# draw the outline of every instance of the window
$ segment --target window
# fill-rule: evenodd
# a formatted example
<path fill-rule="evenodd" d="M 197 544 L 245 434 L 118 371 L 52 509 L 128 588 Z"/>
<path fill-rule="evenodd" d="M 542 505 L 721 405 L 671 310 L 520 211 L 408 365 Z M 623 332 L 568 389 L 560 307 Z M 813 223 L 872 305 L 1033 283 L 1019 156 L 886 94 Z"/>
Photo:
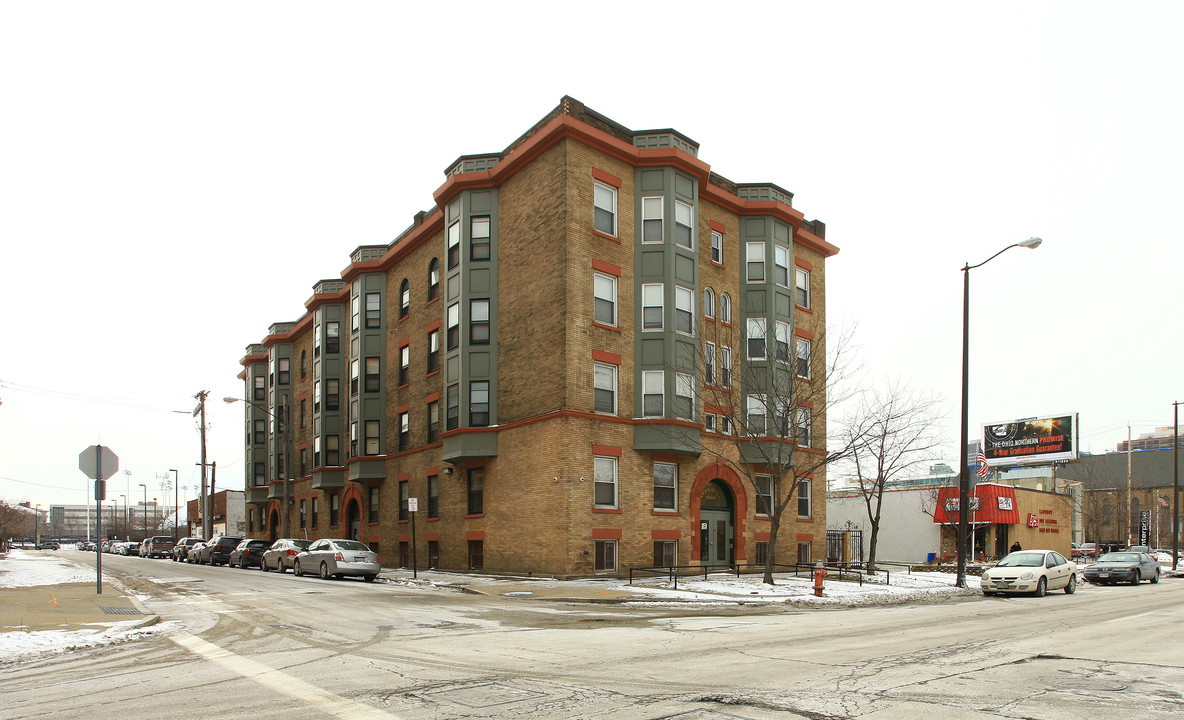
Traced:
<path fill-rule="evenodd" d="M 456 221 L 449 226 L 447 237 L 447 252 L 448 268 L 451 269 L 458 267 L 460 258 L 460 222 Z"/>
<path fill-rule="evenodd" d="M 433 401 L 427 404 L 427 422 L 428 434 L 427 443 L 433 443 L 439 441 L 439 405 L 438 401 Z"/>
<path fill-rule="evenodd" d="M 307 374 L 307 352 L 302 349 L 300 359 L 300 375 L 301 379 L 306 378 Z"/>
<path fill-rule="evenodd" d="M 489 381 L 470 381 L 470 387 L 469 410 L 470 414 L 469 423 L 470 427 L 481 427 L 488 426 L 490 421 L 489 398 Z"/>
<path fill-rule="evenodd" d="M 609 364 L 594 363 L 594 410 L 601 413 L 616 414 L 617 410 L 616 400 L 617 394 L 617 367 Z"/>
<path fill-rule="evenodd" d="M 797 562 L 800 564 L 812 565 L 811 558 L 811 543 L 807 542 L 798 542 L 797 545 L 798 550 L 797 557 Z"/>
<path fill-rule="evenodd" d="M 796 411 L 796 420 L 794 430 L 794 438 L 798 445 L 810 447 L 811 425 L 810 408 L 802 407 L 798 407 Z"/>
<path fill-rule="evenodd" d="M 364 425 L 365 431 L 364 451 L 367 456 L 374 456 L 380 454 L 380 424 L 379 420 L 366 420 Z"/>
<path fill-rule="evenodd" d="M 775 325 L 775 335 L 776 359 L 787 363 L 790 359 L 789 354 L 791 333 L 791 326 L 787 323 L 778 320 Z"/>
<path fill-rule="evenodd" d="M 330 321 L 326 323 L 326 353 L 335 354 L 340 352 L 340 321 Z"/>
<path fill-rule="evenodd" d="M 713 231 L 711 234 L 711 261 L 723 265 L 723 237 L 722 233 Z"/>
<path fill-rule="evenodd" d="M 704 357 L 704 383 L 712 386 L 715 382 L 716 373 L 715 369 L 716 363 L 716 346 L 712 343 L 706 343 Z"/>
<path fill-rule="evenodd" d="M 300 475 L 303 476 L 307 475 L 308 463 L 308 452 L 307 448 L 301 448 L 300 450 L 299 467 Z"/>
<path fill-rule="evenodd" d="M 705 318 L 715 318 L 715 304 L 714 293 L 711 288 L 704 289 L 703 313 Z"/>
<path fill-rule="evenodd" d="M 467 481 L 467 515 L 483 514 L 483 481 L 484 469 L 480 467 L 469 469 Z"/>
<path fill-rule="evenodd" d="M 752 436 L 763 435 L 766 431 L 766 418 L 767 412 L 764 395 L 749 395 L 747 399 L 747 434 Z"/>
<path fill-rule="evenodd" d="M 594 228 L 598 231 L 615 237 L 617 233 L 617 189 L 595 182 L 594 193 Z"/>
<path fill-rule="evenodd" d="M 302 529 L 306 528 L 306 500 L 301 499 L 299 503 L 299 527 Z"/>
<path fill-rule="evenodd" d="M 759 565 L 763 565 L 767 564 L 769 555 L 769 541 L 757 541 L 755 544 L 755 564 Z"/>
<path fill-rule="evenodd" d="M 254 430 L 254 444 L 261 445 L 265 443 L 266 439 L 266 424 L 265 420 L 259 419 L 253 420 Z"/>
<path fill-rule="evenodd" d="M 361 299 L 360 295 L 354 295 L 351 300 L 351 332 L 356 333 L 360 328 L 360 317 L 361 311 L 360 307 Z"/>
<path fill-rule="evenodd" d="M 349 450 L 349 456 L 354 457 L 358 456 L 358 445 L 359 441 L 358 434 L 358 423 L 355 421 L 350 424 L 349 441 L 350 439 Z"/>
<path fill-rule="evenodd" d="M 429 267 L 428 300 L 429 302 L 439 297 L 440 281 L 440 268 L 438 258 L 432 258 Z"/>
<path fill-rule="evenodd" d="M 763 318 L 749 318 L 747 322 L 747 346 L 749 359 L 764 359 L 766 356 L 766 320 Z"/>
<path fill-rule="evenodd" d="M 365 310 L 365 327 L 371 329 L 380 327 L 380 322 L 381 318 L 380 313 L 381 306 L 380 301 L 380 293 L 374 292 L 366 293 L 365 300 L 366 305 Z M 404 280 L 404 286 L 406 286 L 406 280 Z"/>
<path fill-rule="evenodd" d="M 336 435 L 327 435 L 325 438 L 325 446 L 326 466 L 336 467 L 341 465 L 340 450 L 340 436 Z"/>
<path fill-rule="evenodd" d="M 795 301 L 798 306 L 809 309 L 810 305 L 810 294 L 809 289 L 810 273 L 799 267 L 794 269 L 796 270 L 796 296 Z"/>
<path fill-rule="evenodd" d="M 439 370 L 439 353 L 440 347 L 438 330 L 433 330 L 428 333 L 427 373 L 432 373 Z"/>
<path fill-rule="evenodd" d="M 720 312 L 719 319 L 726 324 L 731 324 L 731 303 L 730 296 L 725 293 L 721 295 L 720 302 Z"/>
<path fill-rule="evenodd" d="M 408 317 L 409 313 L 411 296 L 409 279 L 404 278 L 400 286 L 400 310 L 399 315 L 400 319 Z"/>
<path fill-rule="evenodd" d="M 449 351 L 457 349 L 459 346 L 460 319 L 459 312 L 459 304 L 454 303 L 448 307 L 447 314 L 447 348 Z"/>
<path fill-rule="evenodd" d="M 258 461 L 254 463 L 254 486 L 261 486 L 266 485 L 267 481 L 266 476 L 266 462 Z"/>
<path fill-rule="evenodd" d="M 664 417 L 664 371 L 643 371 L 643 417 Z"/>
<path fill-rule="evenodd" d="M 427 479 L 428 490 L 427 517 L 431 518 L 435 518 L 439 517 L 439 479 L 437 475 L 430 475 Z"/>
<path fill-rule="evenodd" d="M 254 401 L 264 401 L 266 398 L 266 378 L 262 375 L 257 375 L 254 379 Z"/>
<path fill-rule="evenodd" d="M 313 458 L 313 467 L 321 467 L 321 436 L 314 436 L 314 441 L 313 445 L 314 449 Z"/>
<path fill-rule="evenodd" d="M 409 412 L 402 412 L 398 414 L 399 426 L 399 450 L 401 451 L 409 449 L 410 445 Z"/>
<path fill-rule="evenodd" d="M 756 504 L 756 514 L 759 516 L 767 516 L 771 515 L 772 501 L 772 476 L 757 474 L 755 478 Z"/>
<path fill-rule="evenodd" d="M 615 571 L 617 568 L 617 540 L 595 540 L 595 571 Z"/>
<path fill-rule="evenodd" d="M 777 245 L 774 248 L 774 282 L 778 285 L 788 288 L 789 276 L 789 248 Z"/>
<path fill-rule="evenodd" d="M 716 432 L 716 415 L 712 414 L 705 414 L 704 419 L 704 429 L 709 432 Z"/>
<path fill-rule="evenodd" d="M 594 460 L 594 504 L 599 507 L 615 508 L 617 504 L 617 459 L 613 457 L 606 457 L 596 456 Z"/>
<path fill-rule="evenodd" d="M 654 566 L 659 567 L 672 567 L 677 565 L 677 541 L 666 540 L 654 541 Z"/>
<path fill-rule="evenodd" d="M 333 494 L 329 496 L 330 498 L 330 525 L 335 526 L 339 524 L 340 508 L 340 496 L 336 494 Z"/>
<path fill-rule="evenodd" d="M 376 357 L 367 357 L 365 360 L 365 369 L 364 386 L 365 392 L 370 393 L 378 392 L 380 389 L 380 358 Z"/>
<path fill-rule="evenodd" d="M 682 373 L 675 373 L 674 415 L 678 418 L 688 420 L 694 420 L 693 375 Z"/>
<path fill-rule="evenodd" d="M 747 280 L 750 282 L 763 282 L 765 279 L 765 244 L 762 242 L 750 242 L 746 244 L 747 256 Z"/>
<path fill-rule="evenodd" d="M 490 340 L 490 299 L 475 299 L 470 301 L 470 344 L 488 344 Z"/>
<path fill-rule="evenodd" d="M 490 232 L 490 216 L 475 216 L 470 219 L 470 259 L 476 261 L 490 260 L 491 237 Z"/>
<path fill-rule="evenodd" d="M 318 323 L 314 325 L 313 340 L 313 355 L 314 359 L 320 357 L 321 351 L 321 325 Z M 319 317 L 320 312 L 318 309 L 317 316 Z"/>
<path fill-rule="evenodd" d="M 675 200 L 675 231 L 674 240 L 676 244 L 688 248 L 693 248 L 693 208 L 690 204 Z"/>
<path fill-rule="evenodd" d="M 316 496 L 311 499 L 311 527 L 316 528 L 319 522 L 318 518 L 319 514 L 319 500 Z"/>
<path fill-rule="evenodd" d="M 643 228 L 642 243 L 660 243 L 664 241 L 663 224 L 663 197 L 642 197 L 642 204 Z"/>
<path fill-rule="evenodd" d="M 612 276 L 596 273 L 594 277 L 594 321 L 605 325 L 616 326 L 617 322 L 617 279 Z"/>
<path fill-rule="evenodd" d="M 733 435 L 733 425 L 732 418 L 727 415 L 721 415 L 720 420 L 720 432 L 726 435 Z"/>
<path fill-rule="evenodd" d="M 327 411 L 335 411 L 339 410 L 340 402 L 340 380 L 335 378 L 326 380 L 326 389 L 325 402 Z"/>
<path fill-rule="evenodd" d="M 409 481 L 404 480 L 398 482 L 399 500 L 398 520 L 403 521 L 408 520 L 410 515 L 409 510 Z"/>
<path fill-rule="evenodd" d="M 721 363 L 720 386 L 726 388 L 731 388 L 732 370 L 732 350 L 728 347 L 721 347 Z"/>
<path fill-rule="evenodd" d="M 351 397 L 356 397 L 359 391 L 360 360 L 355 358 L 350 361 L 350 391 Z"/>
<path fill-rule="evenodd" d="M 693 315 L 693 310 L 694 296 L 692 290 L 679 286 L 675 286 L 675 312 L 676 330 L 682 333 L 693 334 L 694 330 Z"/>
<path fill-rule="evenodd" d="M 280 358 L 278 361 L 278 383 L 281 385 L 285 385 L 290 384 L 290 372 L 291 358 Z"/>
<path fill-rule="evenodd" d="M 642 284 L 642 291 L 643 319 L 642 330 L 661 330 L 663 326 L 663 317 L 664 307 L 663 294 L 664 286 L 660 284 Z"/>
<path fill-rule="evenodd" d="M 801 378 L 810 379 L 810 367 L 811 341 L 804 338 L 796 338 L 796 374 Z"/>
<path fill-rule="evenodd" d="M 459 385 L 454 384 L 449 386 L 446 391 L 446 430 L 452 430 L 459 427 Z"/>
<path fill-rule="evenodd" d="M 483 570 L 483 540 L 467 540 L 468 552 L 468 559 L 470 570 L 477 571 Z"/>
<path fill-rule="evenodd" d="M 800 478 L 797 489 L 798 501 L 798 517 L 806 518 L 811 517 L 811 486 L 809 478 Z"/>
<path fill-rule="evenodd" d="M 670 463 L 654 463 L 653 475 L 654 491 L 654 509 L 660 509 L 677 510 L 677 486 L 678 466 Z"/>
<path fill-rule="evenodd" d="M 380 488 L 376 487 L 371 487 L 368 494 L 369 498 L 368 507 L 368 522 L 374 523 L 379 521 L 380 495 Z"/>
<path fill-rule="evenodd" d="M 400 364 L 398 380 L 399 387 L 409 384 L 410 349 L 409 345 L 405 345 L 400 348 Z"/>

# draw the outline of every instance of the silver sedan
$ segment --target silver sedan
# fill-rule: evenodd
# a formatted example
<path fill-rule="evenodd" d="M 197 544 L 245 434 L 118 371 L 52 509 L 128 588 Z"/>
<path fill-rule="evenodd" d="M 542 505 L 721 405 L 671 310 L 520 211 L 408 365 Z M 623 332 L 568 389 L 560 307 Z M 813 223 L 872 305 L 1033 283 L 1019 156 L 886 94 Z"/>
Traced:
<path fill-rule="evenodd" d="M 359 541 L 344 539 L 320 539 L 313 542 L 309 547 L 294 558 L 293 565 L 294 572 L 298 577 L 308 572 L 317 572 L 322 579 L 340 578 L 349 575 L 360 576 L 367 582 L 372 582 L 381 570 L 377 553 L 370 550 L 369 546 Z"/>

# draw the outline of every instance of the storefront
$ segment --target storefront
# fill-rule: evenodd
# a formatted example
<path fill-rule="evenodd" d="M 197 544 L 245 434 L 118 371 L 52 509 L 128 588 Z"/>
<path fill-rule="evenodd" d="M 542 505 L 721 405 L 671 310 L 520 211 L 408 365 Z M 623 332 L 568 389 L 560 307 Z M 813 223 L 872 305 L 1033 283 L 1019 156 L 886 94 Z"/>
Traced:
<path fill-rule="evenodd" d="M 1024 549 L 1049 549 L 1058 551 L 1068 557 L 1071 551 L 1072 525 L 1072 496 L 1025 488 L 984 483 L 976 486 L 969 497 L 968 520 L 971 529 L 970 546 L 975 560 L 1005 556 L 1016 542 Z M 941 526 L 943 552 L 953 556 L 956 550 L 957 527 L 959 520 L 959 489 L 955 487 L 941 488 L 932 521 Z"/>

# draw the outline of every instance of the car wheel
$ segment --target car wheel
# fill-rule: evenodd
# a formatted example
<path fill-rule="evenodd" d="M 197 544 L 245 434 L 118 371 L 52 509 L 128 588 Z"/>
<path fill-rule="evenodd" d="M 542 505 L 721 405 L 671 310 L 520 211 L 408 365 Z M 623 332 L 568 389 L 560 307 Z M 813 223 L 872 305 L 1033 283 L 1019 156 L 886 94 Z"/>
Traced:
<path fill-rule="evenodd" d="M 1076 589 L 1076 579 L 1075 575 L 1071 575 L 1067 584 L 1064 589 L 1065 594 L 1073 594 Z"/>
<path fill-rule="evenodd" d="M 319 568 L 319 574 L 321 579 L 326 580 L 332 579 L 332 577 L 328 571 L 327 564 L 326 562 L 322 561 Z"/>
<path fill-rule="evenodd" d="M 376 579 L 376 575 L 372 574 L 367 574 L 363 576 L 363 578 L 365 582 L 372 582 Z"/>
<path fill-rule="evenodd" d="M 285 567 L 282 559 L 277 561 L 277 567 L 276 569 L 278 573 L 283 574 L 286 572 L 286 567 Z"/>
<path fill-rule="evenodd" d="M 301 571 L 301 566 L 299 560 L 295 560 L 293 566 L 293 571 L 295 576 L 300 577 L 304 574 Z"/>
<path fill-rule="evenodd" d="M 1131 584 L 1136 586 L 1140 583 L 1141 579 L 1141 574 L 1139 570 L 1136 570 L 1133 575 L 1131 582 Z"/>
<path fill-rule="evenodd" d="M 1036 597 L 1043 597 L 1046 595 L 1047 585 L 1046 578 L 1041 577 L 1038 582 L 1036 589 L 1034 593 Z"/>
<path fill-rule="evenodd" d="M 244 559 L 240 557 L 239 562 L 239 568 L 242 569 L 247 569 L 247 565 L 246 564 L 245 559 Z"/>
<path fill-rule="evenodd" d="M 1159 581 L 1159 573 L 1158 568 L 1149 581 L 1153 584 L 1157 584 Z"/>
<path fill-rule="evenodd" d="M 260 563 L 260 570 L 263 572 L 267 572 L 268 568 L 265 559 L 261 558 Z"/>

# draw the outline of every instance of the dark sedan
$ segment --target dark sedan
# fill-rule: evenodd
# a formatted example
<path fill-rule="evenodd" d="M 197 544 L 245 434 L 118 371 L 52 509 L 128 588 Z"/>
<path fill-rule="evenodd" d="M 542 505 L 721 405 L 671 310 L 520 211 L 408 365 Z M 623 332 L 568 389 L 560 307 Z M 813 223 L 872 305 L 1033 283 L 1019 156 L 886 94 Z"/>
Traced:
<path fill-rule="evenodd" d="M 263 552 L 271 545 L 267 540 L 257 539 L 246 539 L 241 542 L 231 551 L 227 564 L 231 567 L 236 567 L 243 569 L 250 567 L 260 567 Z"/>
<path fill-rule="evenodd" d="M 1141 552 L 1124 552 L 1103 553 L 1096 561 L 1085 568 L 1083 576 L 1086 581 L 1098 584 L 1110 584 L 1124 582 L 1136 585 L 1143 579 L 1148 579 L 1152 584 L 1159 582 L 1160 568 L 1158 561 L 1149 554 Z"/>

